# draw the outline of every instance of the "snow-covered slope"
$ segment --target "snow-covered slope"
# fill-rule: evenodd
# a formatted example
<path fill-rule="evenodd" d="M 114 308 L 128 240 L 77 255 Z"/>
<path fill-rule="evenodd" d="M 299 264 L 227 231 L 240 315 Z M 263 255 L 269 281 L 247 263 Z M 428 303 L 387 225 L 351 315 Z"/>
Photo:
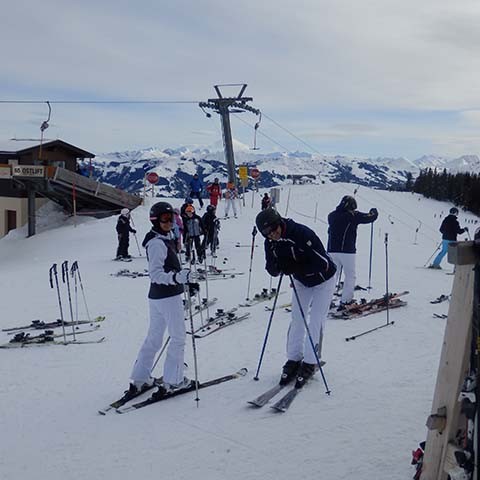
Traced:
<path fill-rule="evenodd" d="M 198 406 L 190 394 L 125 415 L 100 416 L 95 412 L 119 396 L 127 386 L 133 362 L 148 327 L 147 278 L 117 278 L 110 275 L 122 268 L 141 270 L 147 266 L 132 237 L 130 252 L 138 257 L 126 265 L 113 262 L 116 246 L 115 217 L 98 220 L 86 218 L 76 226 L 57 212 L 43 211 L 44 225 L 40 234 L 28 239 L 15 230 L 0 241 L 1 328 L 30 323 L 34 319 L 51 320 L 58 317 L 57 296 L 49 286 L 48 271 L 53 263 L 78 260 L 90 313 L 107 317 L 99 332 L 83 335 L 81 339 L 106 337 L 104 344 L 38 347 L 0 350 L 0 402 L 2 407 L 0 445 L 0 477 L 9 480 L 41 479 L 58 480 L 112 479 L 121 480 L 142 479 L 279 480 L 316 478 L 368 480 L 383 478 L 402 480 L 413 475 L 409 454 L 426 435 L 425 421 L 430 411 L 445 322 L 431 314 L 447 312 L 448 304 L 430 305 L 429 300 L 450 292 L 453 278 L 442 271 L 419 269 L 434 251 L 439 240 L 438 223 L 450 206 L 409 193 L 379 191 L 361 187 L 356 194 L 361 211 L 377 206 L 381 214 L 374 230 L 372 296 L 381 296 L 385 289 L 385 236 L 387 232 L 391 291 L 410 290 L 407 307 L 389 313 L 395 325 L 347 343 L 344 338 L 386 322 L 384 313 L 350 321 L 328 321 L 324 345 L 325 374 L 333 395 L 327 396 L 320 377 L 312 381 L 298 397 L 286 415 L 276 415 L 267 408 L 251 411 L 245 403 L 277 382 L 285 356 L 285 341 L 290 315 L 281 309 L 274 316 L 259 382 L 253 380 L 269 316 L 262 305 L 251 308 L 251 318 L 197 342 L 200 380 L 204 380 L 248 367 L 248 377 L 201 391 Z M 246 296 L 250 248 L 235 248 L 236 241 L 249 245 L 254 218 L 259 209 L 260 194 L 247 198 L 238 220 L 223 220 L 217 265 L 245 272 L 243 276 L 209 283 L 209 296 L 220 298 L 215 308 L 236 307 Z M 352 194 L 356 184 L 330 184 L 283 187 L 279 209 L 283 215 L 290 188 L 289 216 L 312 227 L 325 243 L 327 236 L 326 217 L 344 194 Z M 368 285 L 370 227 L 358 227 L 357 284 Z M 257 236 L 252 273 L 252 293 L 271 284 L 264 268 L 262 241 Z M 149 228 L 148 204 L 132 212 L 140 242 Z M 191 340 L 185 350 L 189 376 L 194 377 Z M 281 302 L 290 300 L 289 282 L 283 282 Z M 69 316 L 63 284 L 64 315 Z M 461 214 L 460 224 L 475 217 Z M 10 338 L 1 332 L 1 344 Z M 81 317 L 85 314 L 79 292 Z M 414 245 L 419 220 L 421 225 Z"/>

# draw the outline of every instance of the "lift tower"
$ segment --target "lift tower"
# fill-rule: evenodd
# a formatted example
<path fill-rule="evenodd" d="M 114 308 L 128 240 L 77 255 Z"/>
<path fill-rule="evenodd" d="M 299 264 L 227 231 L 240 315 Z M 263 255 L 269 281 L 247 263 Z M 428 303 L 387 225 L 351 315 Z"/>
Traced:
<path fill-rule="evenodd" d="M 206 102 L 200 102 L 199 106 L 206 114 L 208 118 L 212 115 L 204 110 L 210 109 L 221 115 L 222 130 L 225 158 L 227 163 L 228 173 L 228 181 L 237 185 L 235 164 L 232 139 L 230 117 L 230 113 L 241 113 L 248 111 L 260 116 L 260 111 L 246 104 L 254 99 L 251 97 L 242 97 L 248 84 L 224 84 L 220 85 L 213 85 L 219 98 L 210 99 Z M 224 97 L 219 87 L 241 87 L 238 95 L 234 97 Z"/>

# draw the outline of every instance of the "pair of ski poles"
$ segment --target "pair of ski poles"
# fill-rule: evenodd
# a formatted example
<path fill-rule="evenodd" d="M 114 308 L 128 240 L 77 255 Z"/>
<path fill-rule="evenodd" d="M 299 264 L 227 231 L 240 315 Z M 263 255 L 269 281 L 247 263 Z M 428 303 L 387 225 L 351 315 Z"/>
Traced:
<path fill-rule="evenodd" d="M 73 339 L 75 342 L 76 340 L 75 330 L 78 325 L 78 307 L 78 300 L 77 279 L 80 285 L 89 322 L 90 320 L 90 316 L 87 305 L 82 281 L 77 261 L 74 261 L 69 272 L 68 261 L 66 260 L 61 264 L 62 282 L 67 285 L 68 298 Z M 66 336 L 65 323 L 59 282 L 58 278 L 57 265 L 55 262 L 49 269 L 49 279 L 51 288 L 56 288 L 63 336 L 65 344 L 67 341 Z M 76 321 L 74 320 L 73 309 L 70 285 L 69 274 L 71 275 L 74 280 L 75 301 L 76 315 Z"/>

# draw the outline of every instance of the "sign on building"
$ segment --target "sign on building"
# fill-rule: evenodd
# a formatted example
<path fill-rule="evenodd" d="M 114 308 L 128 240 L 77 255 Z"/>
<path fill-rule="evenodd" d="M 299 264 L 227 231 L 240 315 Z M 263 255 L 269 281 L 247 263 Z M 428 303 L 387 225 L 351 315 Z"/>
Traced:
<path fill-rule="evenodd" d="M 16 165 L 18 166 L 13 166 L 12 171 L 12 176 L 33 177 L 44 177 L 44 166 L 28 165 Z"/>
<path fill-rule="evenodd" d="M 0 166 L 0 179 L 8 179 L 12 177 L 10 166 Z"/>

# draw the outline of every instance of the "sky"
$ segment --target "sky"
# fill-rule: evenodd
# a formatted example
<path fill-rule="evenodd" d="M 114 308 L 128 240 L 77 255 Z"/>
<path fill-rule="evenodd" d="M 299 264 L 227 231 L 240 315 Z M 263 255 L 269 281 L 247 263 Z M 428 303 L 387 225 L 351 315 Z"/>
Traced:
<path fill-rule="evenodd" d="M 145 0 L 141 2 L 45 0 L 40 4 L 31 0 L 20 0 L 2 5 L 2 15 L 12 21 L 4 22 L 0 33 L 0 51 L 5 62 L 0 77 L 0 141 L 15 138 L 40 138 L 40 125 L 49 116 L 46 101 L 52 102 L 52 115 L 44 138 L 59 138 L 96 153 L 144 148 L 153 146 L 210 145 L 221 139 L 220 117 L 215 112 L 209 120 L 196 104 L 215 97 L 214 84 L 249 84 L 244 94 L 254 98 L 250 105 L 263 111 L 256 142 L 261 151 L 282 150 L 354 155 L 417 158 L 425 154 L 456 156 L 479 153 L 480 101 L 480 61 L 476 49 L 480 41 L 480 5 L 477 1 L 415 0 L 331 0 L 263 1 L 178 0 L 174 2 Z M 255 115 L 244 113 L 232 115 L 233 137 L 253 148 Z M 59 103 L 55 101 L 85 102 L 134 101 L 189 102 L 159 104 Z M 224 95 L 235 95 L 239 90 L 223 88 Z M 36 101 L 40 103 L 2 103 L 6 101 Z"/>

